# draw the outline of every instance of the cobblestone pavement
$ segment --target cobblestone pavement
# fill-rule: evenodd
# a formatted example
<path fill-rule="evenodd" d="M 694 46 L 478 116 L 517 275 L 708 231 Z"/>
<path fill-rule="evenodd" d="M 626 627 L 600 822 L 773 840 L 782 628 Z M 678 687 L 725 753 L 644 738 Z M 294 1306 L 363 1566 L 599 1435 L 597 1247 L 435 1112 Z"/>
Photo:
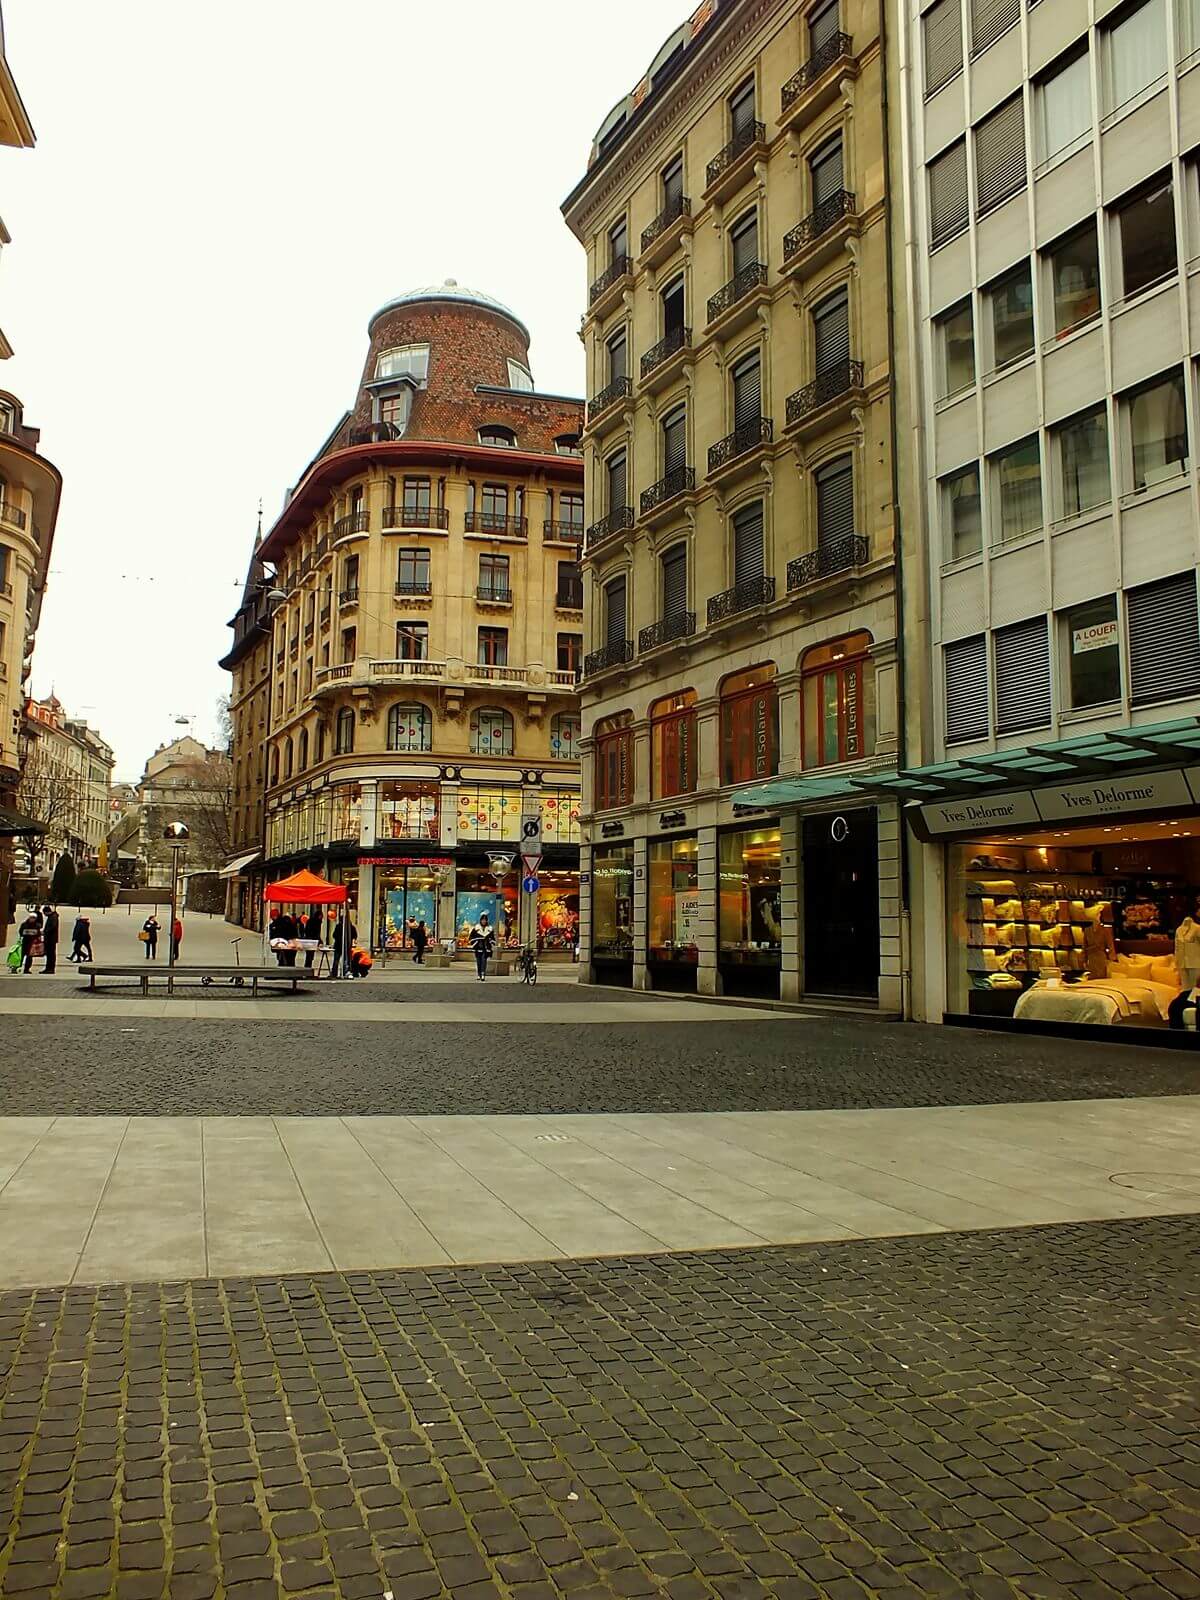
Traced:
<path fill-rule="evenodd" d="M 0 1298 L 0 1584 L 4 1595 L 251 1600 L 278 1595 L 535 1600 L 641 1596 L 863 1600 L 868 1596 L 1175 1600 L 1200 1594 L 1199 1224 L 1192 1218 L 748 1252 L 469 1269 L 12 1294 Z"/>
<path fill-rule="evenodd" d="M 174 1021 L 115 1016 L 111 1021 L 5 1016 L 0 1057 L 0 1115 L 467 1114 L 822 1109 L 979 1104 L 1194 1093 L 1200 1091 L 1200 1057 L 1185 1052 L 938 1027 L 831 1020 L 745 1021 L 731 1009 L 692 1023 L 513 1025 L 498 1005 L 496 1029 L 476 1024 L 405 1025 L 400 1007 L 394 1028 L 382 1023 Z"/>

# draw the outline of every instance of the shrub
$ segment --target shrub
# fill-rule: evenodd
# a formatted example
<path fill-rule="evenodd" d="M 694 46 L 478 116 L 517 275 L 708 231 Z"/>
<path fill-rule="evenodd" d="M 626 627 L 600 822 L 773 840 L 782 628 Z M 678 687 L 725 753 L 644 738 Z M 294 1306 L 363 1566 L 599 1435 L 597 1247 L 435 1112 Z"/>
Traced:
<path fill-rule="evenodd" d="M 108 908 L 112 903 L 112 890 L 108 879 L 96 869 L 85 869 L 76 877 L 74 895 L 75 903 L 80 907 Z"/>
<path fill-rule="evenodd" d="M 54 869 L 49 890 L 49 899 L 51 903 L 58 905 L 70 902 L 73 898 L 76 886 L 76 870 L 74 861 L 70 854 L 64 852 L 59 858 Z"/>

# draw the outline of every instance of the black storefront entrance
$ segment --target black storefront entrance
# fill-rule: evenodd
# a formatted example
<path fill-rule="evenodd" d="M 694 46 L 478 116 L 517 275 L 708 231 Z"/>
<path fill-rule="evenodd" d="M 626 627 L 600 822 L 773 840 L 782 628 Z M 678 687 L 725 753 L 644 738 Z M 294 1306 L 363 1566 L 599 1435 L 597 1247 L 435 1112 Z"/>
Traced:
<path fill-rule="evenodd" d="M 879 937 L 877 814 L 873 808 L 803 818 L 804 948 L 804 989 L 807 994 L 878 998 Z"/>

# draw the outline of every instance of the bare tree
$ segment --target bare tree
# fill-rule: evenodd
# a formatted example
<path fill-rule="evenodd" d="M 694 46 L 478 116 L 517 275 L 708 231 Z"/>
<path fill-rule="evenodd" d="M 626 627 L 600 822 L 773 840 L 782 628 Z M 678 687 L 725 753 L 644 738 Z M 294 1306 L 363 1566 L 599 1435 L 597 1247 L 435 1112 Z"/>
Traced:
<path fill-rule="evenodd" d="M 84 797 L 82 780 L 52 760 L 46 744 L 36 738 L 28 749 L 17 791 L 17 808 L 44 827 L 48 836 L 72 826 L 78 828 L 81 808 Z M 30 841 L 30 853 L 34 858 L 42 846 L 40 839 Z"/>
<path fill-rule="evenodd" d="M 188 782 L 185 790 L 187 811 L 197 855 L 214 862 L 223 860 L 231 853 L 234 842 L 233 781 L 233 763 L 224 751 L 209 751 L 203 760 L 188 764 Z"/>
<path fill-rule="evenodd" d="M 232 749 L 234 730 L 230 695 L 226 693 L 218 696 L 216 704 L 216 723 L 219 748 L 226 753 Z"/>

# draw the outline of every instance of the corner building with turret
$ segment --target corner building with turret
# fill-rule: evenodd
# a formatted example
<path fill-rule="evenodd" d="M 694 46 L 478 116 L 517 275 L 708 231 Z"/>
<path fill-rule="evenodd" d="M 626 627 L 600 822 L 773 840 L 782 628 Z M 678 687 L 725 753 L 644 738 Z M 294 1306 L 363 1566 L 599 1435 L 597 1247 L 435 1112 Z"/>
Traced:
<path fill-rule="evenodd" d="M 529 333 L 518 317 L 497 301 L 450 281 L 398 296 L 370 319 L 368 355 L 355 401 L 289 495 L 284 510 L 257 546 L 240 628 L 247 648 L 269 641 L 266 718 L 234 715 L 234 762 L 254 773 L 253 748 L 262 742 L 264 807 L 260 860 L 243 861 L 237 870 L 256 886 L 306 866 L 348 886 L 361 942 L 403 950 L 420 920 L 437 940 L 459 940 L 485 909 L 509 945 L 537 936 L 545 952 L 572 950 L 577 930 L 580 784 L 577 680 L 582 660 L 582 594 L 578 555 L 584 527 L 580 401 L 535 392 L 529 364 Z M 520 823 L 540 816 L 543 858 L 536 892 L 521 894 Z"/>

